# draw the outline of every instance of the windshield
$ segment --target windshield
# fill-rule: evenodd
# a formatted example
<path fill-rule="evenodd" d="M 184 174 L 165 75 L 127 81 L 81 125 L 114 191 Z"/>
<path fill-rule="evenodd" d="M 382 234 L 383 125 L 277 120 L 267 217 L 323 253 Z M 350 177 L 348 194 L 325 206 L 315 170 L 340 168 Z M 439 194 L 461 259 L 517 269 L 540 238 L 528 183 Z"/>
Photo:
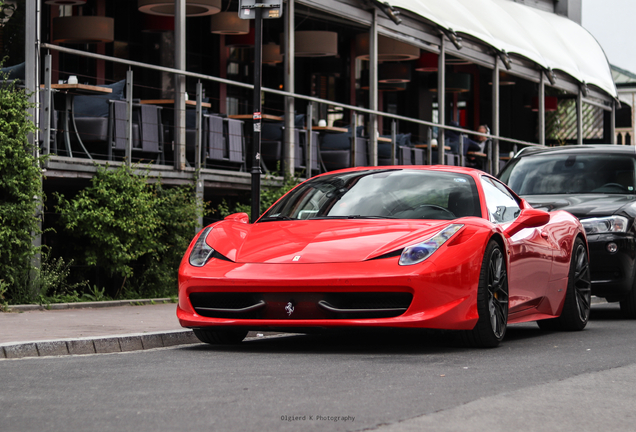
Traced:
<path fill-rule="evenodd" d="M 633 157 L 625 155 L 579 154 L 543 155 L 523 157 L 511 164 L 501 174 L 499 178 L 519 195 L 566 194 L 583 194 L 592 193 L 615 194 L 633 194 L 635 189 L 635 166 Z"/>
<path fill-rule="evenodd" d="M 368 218 L 407 219 L 434 219 L 449 220 L 464 216 L 481 216 L 478 194 L 474 180 L 470 176 L 452 173 L 420 170 L 393 169 L 389 170 L 370 170 L 340 173 L 322 176 L 310 180 L 296 188 L 264 214 L 260 222 L 276 220 L 301 219 L 345 219 Z"/>

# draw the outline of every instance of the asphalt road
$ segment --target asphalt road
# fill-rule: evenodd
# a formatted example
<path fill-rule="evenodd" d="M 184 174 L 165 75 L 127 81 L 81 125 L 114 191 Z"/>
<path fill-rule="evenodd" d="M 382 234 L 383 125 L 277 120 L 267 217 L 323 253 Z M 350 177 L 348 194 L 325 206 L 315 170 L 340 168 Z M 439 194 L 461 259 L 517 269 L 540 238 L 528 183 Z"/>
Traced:
<path fill-rule="evenodd" d="M 503 344 L 497 349 L 467 349 L 447 334 L 409 334 L 325 336 L 297 336 L 253 338 L 236 347 L 215 347 L 203 345 L 114 354 L 39 358 L 0 361 L 0 430 L 5 431 L 293 431 L 358 431 L 362 430 L 395 431 L 627 431 L 636 429 L 636 321 L 622 320 L 616 304 L 594 305 L 592 320 L 585 331 L 573 333 L 543 333 L 533 323 L 511 326 Z"/>

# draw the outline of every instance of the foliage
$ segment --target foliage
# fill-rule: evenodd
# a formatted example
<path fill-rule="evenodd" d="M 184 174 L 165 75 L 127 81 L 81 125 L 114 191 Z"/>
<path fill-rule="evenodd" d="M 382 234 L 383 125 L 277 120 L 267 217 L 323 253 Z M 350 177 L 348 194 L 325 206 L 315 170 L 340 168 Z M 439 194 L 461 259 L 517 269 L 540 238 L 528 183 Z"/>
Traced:
<path fill-rule="evenodd" d="M 79 297 L 77 290 L 87 285 L 86 281 L 72 284 L 68 282 L 73 260 L 66 262 L 62 257 L 52 258 L 50 250 L 45 249 L 42 254 L 41 264 L 39 269 L 36 273 L 33 283 L 35 290 L 38 294 L 38 303 L 43 304 L 74 301 L 74 299 Z"/>
<path fill-rule="evenodd" d="M 203 213 L 203 206 L 195 199 L 192 187 L 164 188 L 160 183 L 148 185 L 148 173 L 135 174 L 134 168 L 123 166 L 117 169 L 99 168 L 90 185 L 70 201 L 59 194 L 57 210 L 61 215 L 61 221 L 66 231 L 78 240 L 82 260 L 85 264 L 105 270 L 112 285 L 106 289 L 113 297 L 138 298 L 140 294 L 163 295 L 176 289 L 177 270 L 181 257 L 195 232 L 198 218 Z"/>
<path fill-rule="evenodd" d="M 6 292 L 7 292 L 9 287 L 8 283 L 5 283 L 4 280 L 0 279 L 0 311 L 2 311 L 6 309 L 7 304 L 6 300 L 4 296 Z"/>
<path fill-rule="evenodd" d="M 193 188 L 189 186 L 177 188 L 166 188 L 158 183 L 152 186 L 157 200 L 156 208 L 161 225 L 159 241 L 163 248 L 161 254 L 150 254 L 144 257 L 141 261 L 144 271 L 137 281 L 135 298 L 144 297 L 166 297 L 175 292 L 177 285 L 178 268 L 184 253 L 197 230 L 198 224 L 196 220 L 206 212 L 201 203 L 197 202 Z"/>
<path fill-rule="evenodd" d="M 32 237 L 40 233 L 40 217 L 37 210 L 43 201 L 43 196 L 39 160 L 34 156 L 32 147 L 27 140 L 28 133 L 35 131 L 35 126 L 27 116 L 27 109 L 32 107 L 24 90 L 17 88 L 15 82 L 5 81 L 0 86 L 0 173 L 0 247 L 0 272 L 7 287 L 7 298 L 13 302 L 28 294 L 29 273 L 32 269 L 31 258 L 38 253 L 38 248 L 32 244 Z M 0 77 L 3 81 L 7 77 Z"/>
<path fill-rule="evenodd" d="M 274 181 L 274 178 L 279 176 L 278 172 L 274 171 L 266 175 L 264 179 L 264 184 L 261 189 L 260 206 L 260 213 L 262 214 L 280 198 L 290 190 L 302 182 L 302 179 L 286 172 L 280 184 Z M 240 212 L 244 212 L 251 216 L 251 198 L 245 203 L 236 203 L 230 211 L 230 206 L 225 199 L 218 205 L 215 211 L 222 218 L 231 214 Z"/>
<path fill-rule="evenodd" d="M 11 59 L 13 65 L 23 62 L 25 55 L 25 32 L 26 0 L 19 0 L 16 2 L 8 3 L 0 1 L 0 26 L 2 29 L 2 38 L 3 54 L 7 56 Z"/>

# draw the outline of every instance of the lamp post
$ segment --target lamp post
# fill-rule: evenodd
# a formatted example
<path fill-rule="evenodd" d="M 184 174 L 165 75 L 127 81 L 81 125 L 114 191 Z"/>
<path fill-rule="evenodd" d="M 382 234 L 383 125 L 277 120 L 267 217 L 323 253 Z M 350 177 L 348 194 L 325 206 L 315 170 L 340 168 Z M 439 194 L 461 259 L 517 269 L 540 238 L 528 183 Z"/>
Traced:
<path fill-rule="evenodd" d="M 255 19 L 254 72 L 253 117 L 252 163 L 251 172 L 251 223 L 255 222 L 260 215 L 260 201 L 261 169 L 260 165 L 262 104 L 261 101 L 262 73 L 262 20 L 265 18 L 279 18 L 282 14 L 282 0 L 240 0 L 239 5 L 239 17 L 243 19 Z M 266 14 L 262 13 L 267 9 Z"/>

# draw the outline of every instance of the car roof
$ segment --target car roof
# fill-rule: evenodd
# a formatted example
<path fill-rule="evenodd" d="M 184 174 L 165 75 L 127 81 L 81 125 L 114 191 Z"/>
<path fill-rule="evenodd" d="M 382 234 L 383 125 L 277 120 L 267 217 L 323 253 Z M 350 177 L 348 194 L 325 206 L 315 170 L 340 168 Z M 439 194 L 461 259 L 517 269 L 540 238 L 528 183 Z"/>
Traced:
<path fill-rule="evenodd" d="M 573 153 L 596 154 L 617 154 L 636 155 L 636 147 L 628 145 L 613 145 L 609 144 L 601 145 L 586 145 L 569 145 L 553 147 L 545 147 L 541 146 L 524 148 L 515 155 L 515 159 L 521 157 L 545 154 L 569 154 Z"/>

